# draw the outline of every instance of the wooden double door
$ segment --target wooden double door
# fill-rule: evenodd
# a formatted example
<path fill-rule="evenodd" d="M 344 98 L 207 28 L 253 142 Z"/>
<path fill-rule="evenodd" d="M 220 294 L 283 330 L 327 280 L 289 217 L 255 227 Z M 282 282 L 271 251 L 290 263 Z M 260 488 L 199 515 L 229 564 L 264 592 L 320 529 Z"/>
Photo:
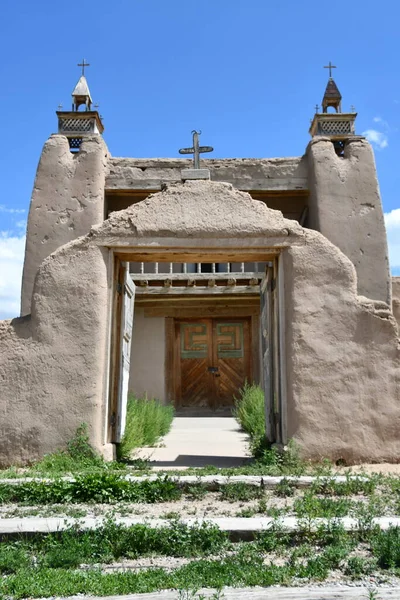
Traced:
<path fill-rule="evenodd" d="M 239 391 L 244 384 L 246 380 L 251 381 L 250 319 L 214 318 L 175 320 L 175 386 L 176 406 L 182 408 L 188 408 L 205 407 L 214 409 L 233 406 L 235 396 L 238 397 Z"/>

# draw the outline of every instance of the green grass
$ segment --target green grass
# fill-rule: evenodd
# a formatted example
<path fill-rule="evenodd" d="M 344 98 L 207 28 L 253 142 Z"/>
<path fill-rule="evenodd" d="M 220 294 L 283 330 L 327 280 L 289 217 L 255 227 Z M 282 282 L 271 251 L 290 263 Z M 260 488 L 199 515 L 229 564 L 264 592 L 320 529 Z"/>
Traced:
<path fill-rule="evenodd" d="M 180 557 L 194 557 L 207 556 L 221 551 L 228 545 L 228 535 L 211 524 L 203 523 L 189 528 L 177 520 L 172 520 L 170 526 L 154 529 L 140 523 L 127 528 L 110 519 L 101 527 L 95 530 L 79 531 L 77 526 L 62 532 L 37 535 L 30 537 L 22 536 L 16 541 L 4 540 L 0 546 L 0 575 L 16 573 L 23 569 L 31 567 L 53 569 L 60 568 L 65 569 L 78 567 L 82 564 L 110 563 L 125 558 L 133 559 L 140 556 L 157 555 Z"/>
<path fill-rule="evenodd" d="M 141 502 L 148 503 L 171 501 L 179 499 L 182 494 L 182 490 L 177 484 L 166 477 L 160 477 L 156 480 L 136 482 L 127 480 L 119 474 L 113 473 L 102 472 L 79 475 L 74 481 L 56 480 L 49 483 L 39 481 L 27 482 L 15 485 L 0 482 L 0 504 L 15 503 L 29 505 L 91 503 L 108 503 L 112 504 L 121 501 L 137 503 Z"/>
<path fill-rule="evenodd" d="M 67 596 L 80 593 L 102 595 L 151 592 L 162 589 L 197 589 L 203 587 L 220 588 L 224 586 L 243 587 L 299 584 L 299 581 L 324 581 L 331 571 L 339 569 L 344 575 L 356 580 L 380 569 L 398 575 L 400 564 L 400 529 L 392 528 L 387 531 L 371 530 L 367 540 L 360 547 L 361 538 L 357 532 L 346 532 L 341 524 L 333 523 L 320 527 L 315 531 L 307 530 L 291 533 L 281 531 L 278 522 L 274 529 L 258 534 L 255 541 L 236 543 L 229 541 L 227 534 L 208 523 L 189 528 L 178 521 L 172 521 L 169 526 L 154 530 L 145 525 L 137 525 L 126 528 L 110 520 L 100 529 L 89 531 L 79 531 L 75 528 L 62 532 L 27 537 L 22 536 L 16 541 L 4 540 L 0 548 L 0 597 L 12 597 L 16 600 L 27 597 Z M 128 558 L 136 558 L 145 555 L 186 557 L 192 559 L 189 564 L 170 571 L 158 568 L 107 574 L 101 570 L 100 565 Z M 263 559 L 271 554 L 280 557 L 279 566 L 274 559 L 269 565 Z M 363 556 L 358 555 L 362 546 Z M 84 570 L 82 564 L 89 565 Z"/>
<path fill-rule="evenodd" d="M 171 426 L 174 414 L 173 406 L 167 405 L 162 405 L 157 399 L 137 398 L 131 395 L 128 400 L 125 432 L 122 440 L 118 448 L 118 456 L 123 459 L 129 459 L 132 450 L 139 447 L 143 447 L 154 446 L 158 440 L 168 432 Z"/>
<path fill-rule="evenodd" d="M 390 573 L 399 574 L 396 560 L 399 537 L 398 530 L 371 534 L 368 548 L 364 547 L 364 557 L 352 554 L 359 546 L 358 534 L 344 531 L 340 526 L 334 524 L 316 531 L 290 534 L 277 530 L 261 533 L 256 541 L 236 544 L 230 542 L 215 528 L 203 526 L 191 531 L 175 521 L 170 527 L 155 531 L 140 525 L 125 530 L 111 523 L 100 532 L 65 532 L 58 536 L 53 534 L 5 545 L 0 556 L 2 575 L 0 579 L 0 595 L 13 598 L 67 596 L 78 594 L 106 595 L 150 592 L 163 589 L 193 590 L 205 587 L 220 589 L 224 586 L 243 587 L 281 585 L 297 585 L 302 581 L 324 581 L 332 570 L 339 570 L 355 581 L 381 568 L 382 575 L 390 568 Z M 107 562 L 124 557 L 134 557 L 151 553 L 195 558 L 189 564 L 170 571 L 158 568 L 112 573 L 105 573 L 93 563 Z M 264 562 L 265 556 L 271 553 L 280 556 L 280 564 Z M 94 565 L 88 569 L 76 569 L 82 562 Z"/>
<path fill-rule="evenodd" d="M 263 496 L 264 492 L 262 488 L 257 486 L 249 485 L 242 483 L 228 483 L 220 486 L 220 498 L 222 501 L 237 502 L 246 502 L 261 498 Z"/>
<path fill-rule="evenodd" d="M 126 466 L 121 463 L 113 462 L 105 462 L 103 458 L 94 450 L 90 444 L 87 425 L 83 422 L 77 429 L 77 431 L 68 443 L 66 448 L 44 456 L 41 460 L 35 463 L 22 472 L 13 467 L 0 471 L 0 482 L 2 478 L 31 477 L 59 477 L 65 475 L 73 475 L 77 473 L 81 474 L 86 473 L 119 471 L 126 470 Z"/>

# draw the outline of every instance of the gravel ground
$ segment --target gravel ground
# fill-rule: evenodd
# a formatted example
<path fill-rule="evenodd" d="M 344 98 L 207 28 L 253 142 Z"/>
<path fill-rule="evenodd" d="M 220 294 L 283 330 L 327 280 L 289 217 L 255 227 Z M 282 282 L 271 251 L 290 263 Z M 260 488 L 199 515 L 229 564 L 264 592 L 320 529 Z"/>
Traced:
<path fill-rule="evenodd" d="M 264 506 L 260 506 L 260 499 L 230 502 L 226 500 L 222 500 L 220 492 L 207 492 L 202 499 L 194 499 L 190 496 L 185 496 L 176 501 L 149 504 L 141 503 L 129 503 L 119 502 L 115 504 L 59 504 L 36 506 L 25 506 L 13 504 L 0 505 L 0 517 L 4 518 L 30 516 L 40 516 L 44 517 L 55 516 L 66 516 L 79 518 L 84 516 L 92 517 L 111 514 L 117 517 L 138 516 L 145 516 L 151 518 L 172 518 L 176 517 L 187 518 L 267 516 L 276 516 L 274 510 L 283 511 L 283 516 L 294 516 L 293 507 L 295 500 L 304 496 L 304 490 L 297 489 L 291 497 L 282 498 L 275 495 L 273 491 L 266 490 L 262 496 Z M 394 493 L 383 498 L 378 511 L 380 516 L 396 516 L 399 512 L 399 502 Z M 356 503 L 367 506 L 369 498 L 361 494 L 347 497 Z M 340 501 L 341 497 L 334 497 L 335 501 Z M 325 499 L 329 496 L 318 496 Z"/>

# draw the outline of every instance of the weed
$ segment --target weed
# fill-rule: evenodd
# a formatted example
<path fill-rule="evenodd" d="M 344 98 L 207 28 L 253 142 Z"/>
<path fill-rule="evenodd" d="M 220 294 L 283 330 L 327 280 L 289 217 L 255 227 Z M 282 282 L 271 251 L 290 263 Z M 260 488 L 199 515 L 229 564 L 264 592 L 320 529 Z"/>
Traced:
<path fill-rule="evenodd" d="M 174 521 L 179 520 L 180 516 L 181 515 L 177 512 L 172 511 L 164 513 L 161 516 L 161 518 L 165 519 L 176 520 Z"/>
<path fill-rule="evenodd" d="M 256 508 L 244 508 L 236 513 L 236 517 L 250 518 L 254 516 L 258 512 Z"/>
<path fill-rule="evenodd" d="M 267 502 L 265 498 L 261 498 L 258 503 L 257 513 L 266 513 L 267 509 Z"/>
<path fill-rule="evenodd" d="M 391 527 L 387 530 L 383 531 L 376 529 L 370 537 L 371 548 L 373 553 L 377 560 L 379 566 L 384 569 L 396 568 L 400 567 L 400 527 Z"/>
<path fill-rule="evenodd" d="M 206 496 L 207 492 L 207 488 L 203 485 L 201 483 L 197 484 L 194 484 L 190 485 L 185 488 L 185 492 L 190 499 L 195 500 L 201 500 Z"/>
<path fill-rule="evenodd" d="M 255 449 L 265 437 L 265 400 L 263 390 L 255 384 L 250 384 L 246 382 L 240 392 L 240 398 L 235 400 L 235 407 L 233 412 L 234 416 L 245 432 L 249 434 L 251 442 L 251 449 Z"/>
<path fill-rule="evenodd" d="M 257 499 L 263 496 L 263 488 L 256 486 L 248 485 L 244 483 L 229 483 L 220 487 L 221 500 L 232 502 L 245 502 Z"/>
<path fill-rule="evenodd" d="M 118 457 L 124 459 L 128 459 L 133 449 L 140 447 L 154 446 L 160 437 L 164 436 L 170 429 L 174 414 L 173 407 L 168 405 L 162 405 L 157 399 L 139 398 L 130 395 L 127 405 L 127 413 L 125 431 L 123 438 L 118 447 Z"/>
<path fill-rule="evenodd" d="M 346 566 L 344 572 L 353 579 L 357 579 L 365 575 L 370 575 L 376 568 L 376 560 L 366 558 L 358 556 L 355 556 L 348 558 Z"/>
<path fill-rule="evenodd" d="M 46 455 L 39 461 L 32 466 L 27 474 L 32 476 L 39 475 L 47 475 L 58 476 L 80 472 L 105 470 L 109 471 L 114 470 L 120 470 L 125 467 L 117 463 L 106 463 L 104 460 L 91 446 L 86 423 L 82 423 L 77 429 L 75 434 L 68 443 L 65 450 L 60 450 L 50 454 Z"/>
<path fill-rule="evenodd" d="M 312 484 L 311 489 L 315 494 L 334 496 L 345 496 L 361 494 L 368 495 L 373 494 L 376 488 L 377 483 L 375 479 L 371 478 L 365 479 L 347 477 L 346 482 L 336 482 L 332 477 L 331 479 L 317 480 Z"/>
<path fill-rule="evenodd" d="M 319 498 L 313 495 L 312 490 L 308 490 L 302 497 L 295 500 L 293 507 L 296 515 L 301 518 L 316 518 L 320 517 L 324 518 L 339 517 L 346 516 L 354 503 L 350 499 L 344 498 L 337 499 L 327 498 Z"/>
<path fill-rule="evenodd" d="M 279 497 L 289 497 L 294 495 L 296 488 L 296 487 L 295 483 L 290 481 L 285 478 L 283 478 L 278 484 L 275 489 L 275 494 Z"/>

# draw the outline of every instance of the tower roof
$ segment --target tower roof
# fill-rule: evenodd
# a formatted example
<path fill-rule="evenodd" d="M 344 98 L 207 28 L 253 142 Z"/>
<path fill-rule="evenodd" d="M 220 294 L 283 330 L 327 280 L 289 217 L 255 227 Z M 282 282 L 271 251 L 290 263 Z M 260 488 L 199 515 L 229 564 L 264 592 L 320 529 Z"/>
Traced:
<path fill-rule="evenodd" d="M 78 81 L 72 93 L 73 98 L 74 97 L 86 97 L 88 98 L 91 103 L 93 101 L 92 100 L 90 92 L 86 78 L 83 74 Z"/>
<path fill-rule="evenodd" d="M 322 106 L 323 112 L 327 112 L 328 107 L 333 107 L 337 112 L 341 112 L 341 101 L 342 97 L 340 92 L 335 82 L 331 76 L 328 81 L 322 101 Z"/>
<path fill-rule="evenodd" d="M 340 100 L 343 98 L 342 97 L 338 88 L 335 82 L 332 77 L 330 77 L 327 84 L 323 99 L 333 99 Z"/>

